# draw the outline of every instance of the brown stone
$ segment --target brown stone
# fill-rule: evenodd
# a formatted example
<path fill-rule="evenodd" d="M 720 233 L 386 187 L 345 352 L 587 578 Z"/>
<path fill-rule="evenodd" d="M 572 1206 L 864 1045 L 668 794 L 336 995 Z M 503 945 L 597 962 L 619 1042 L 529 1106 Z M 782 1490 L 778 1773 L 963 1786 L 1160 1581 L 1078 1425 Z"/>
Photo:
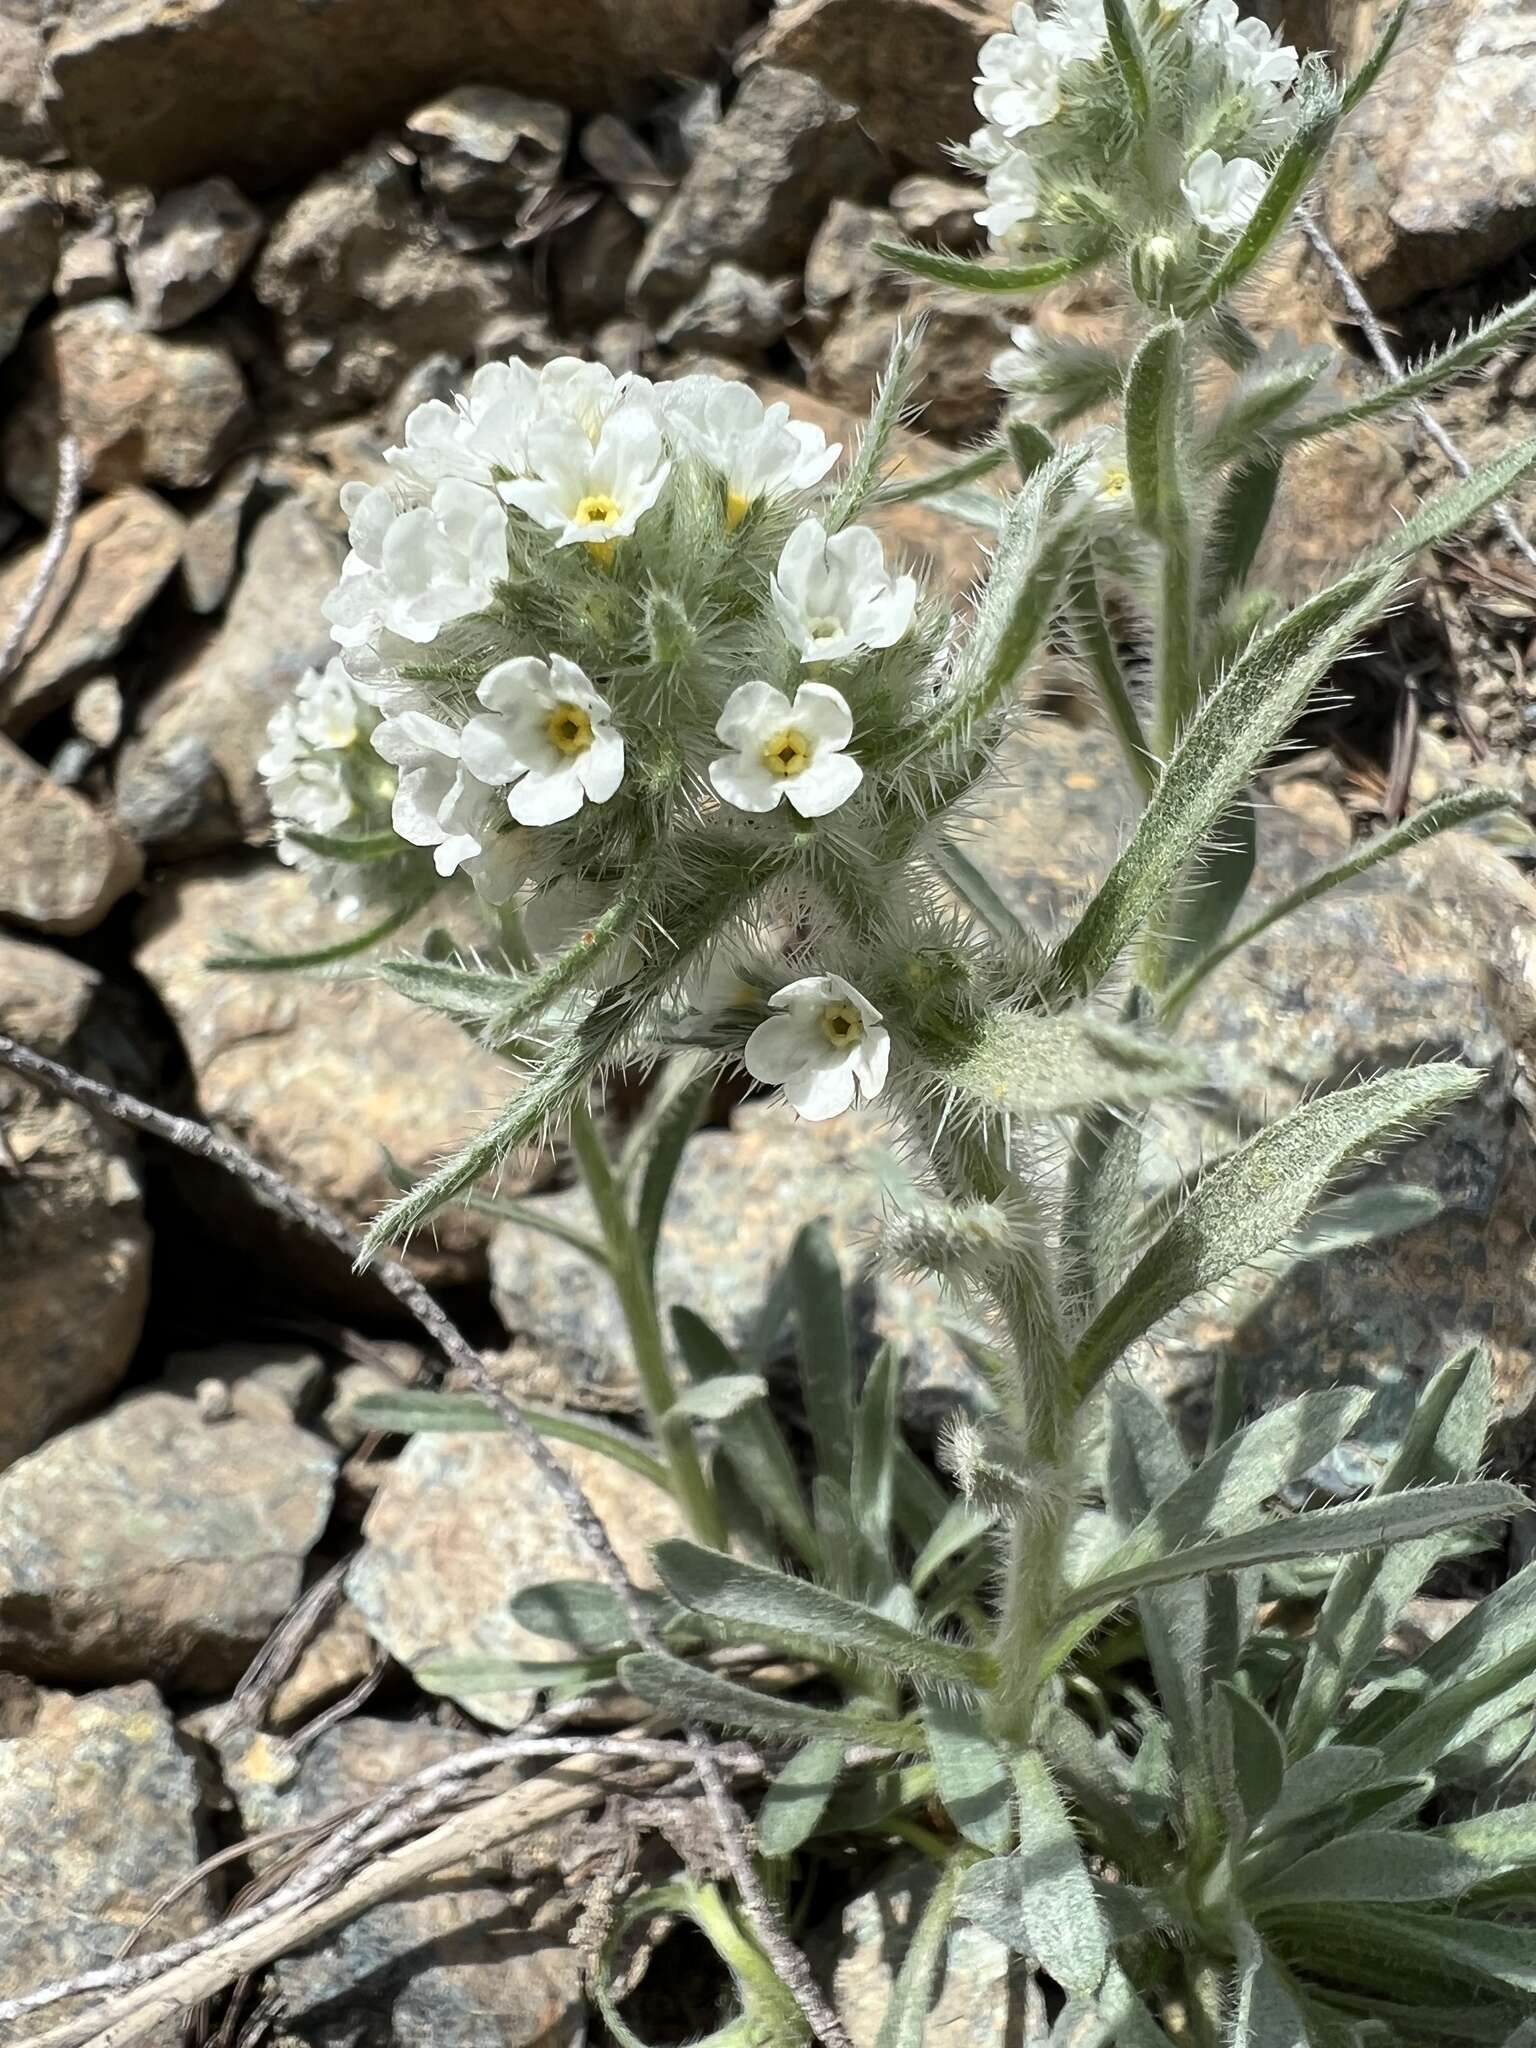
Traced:
<path fill-rule="evenodd" d="M 66 698 L 73 680 L 111 659 L 124 647 L 139 620 L 176 565 L 181 549 L 184 522 L 156 496 L 142 490 L 127 490 L 86 506 L 74 524 L 67 548 L 23 646 L 16 670 L 0 687 L 0 726 L 19 734 Z M 36 577 L 46 543 L 39 542 L 0 568 L 0 617 L 12 618 Z"/>
<path fill-rule="evenodd" d="M 71 936 L 94 928 L 142 876 L 142 856 L 111 819 L 77 791 L 61 786 L 15 744 L 0 735 L 0 916 L 39 931 Z"/>
<path fill-rule="evenodd" d="M 59 209 L 41 179 L 0 158 L 0 362 L 13 350 L 31 313 L 47 297 L 51 286 L 60 243 L 61 227 Z M 0 41 L 0 62 L 4 55 L 4 44 Z"/>
<path fill-rule="evenodd" d="M 138 327 L 131 306 L 119 299 L 99 299 L 65 309 L 21 350 L 17 395 L 0 445 L 6 489 L 36 517 L 47 519 L 55 494 L 56 449 L 62 433 L 70 432 L 81 442 L 87 488 L 102 492 L 135 483 L 158 483 L 180 490 L 208 483 L 248 417 L 245 382 L 231 352 L 218 340 L 181 333 L 168 337 L 147 333 Z"/>
<path fill-rule="evenodd" d="M 496 6 L 425 6 L 414 0 L 220 0 L 117 0 L 112 6 L 77 7 L 52 41 L 53 119 L 72 156 L 114 178 L 139 179 L 160 189 L 221 170 L 250 190 L 270 189 L 330 160 L 440 91 L 468 80 L 550 98 L 585 112 L 640 104 L 656 80 L 707 75 L 744 24 L 743 0 L 571 0 L 557 8 L 536 0 L 500 0 Z"/>

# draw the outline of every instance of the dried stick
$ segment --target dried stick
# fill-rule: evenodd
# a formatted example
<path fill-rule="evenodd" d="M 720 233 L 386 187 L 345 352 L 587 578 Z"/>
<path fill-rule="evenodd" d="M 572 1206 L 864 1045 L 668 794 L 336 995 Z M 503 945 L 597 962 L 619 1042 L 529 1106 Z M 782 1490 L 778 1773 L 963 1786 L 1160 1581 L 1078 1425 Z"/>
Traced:
<path fill-rule="evenodd" d="M 0 684 L 9 677 L 44 603 L 66 551 L 81 496 L 83 466 L 80 445 L 73 436 L 67 436 L 58 444 L 57 479 L 53 513 L 42 557 L 31 584 L 0 644 Z"/>
<path fill-rule="evenodd" d="M 1306 211 L 1298 216 L 1302 232 L 1332 277 L 1384 373 L 1391 377 L 1401 376 L 1403 366 L 1364 291 L 1333 244 L 1315 214 Z M 1473 475 L 1473 465 L 1423 401 L 1414 399 L 1410 408 L 1420 427 L 1463 478 Z M 1536 568 L 1536 548 L 1523 532 L 1506 503 L 1495 504 L 1494 517 L 1505 538 L 1532 568 Z"/>
<path fill-rule="evenodd" d="M 293 1185 L 236 1142 L 193 1120 L 163 1111 L 119 1089 L 85 1076 L 0 1032 L 0 1065 L 45 1089 L 117 1119 L 226 1170 L 249 1185 L 265 1204 L 314 1232 L 355 1263 L 362 1247 L 341 1217 Z M 625 1611 L 636 1640 L 650 1650 L 664 1646 L 601 1521 L 573 1476 L 535 1431 L 428 1289 L 399 1262 L 381 1257 L 371 1266 L 381 1283 L 404 1306 L 498 1416 L 514 1440 L 550 1484 Z M 788 1988 L 813 2034 L 828 2048 L 851 2048 L 849 2038 L 756 1874 L 749 1824 L 726 1784 L 709 1738 L 693 1726 L 687 1730 L 688 1748 L 753 1933 Z"/>
<path fill-rule="evenodd" d="M 316 1633 L 342 1599 L 344 1579 L 352 1561 L 350 1555 L 338 1561 L 300 1597 L 279 1622 L 242 1677 L 209 1729 L 212 1740 L 224 1739 L 241 1725 L 259 1726 L 274 1695 Z"/>

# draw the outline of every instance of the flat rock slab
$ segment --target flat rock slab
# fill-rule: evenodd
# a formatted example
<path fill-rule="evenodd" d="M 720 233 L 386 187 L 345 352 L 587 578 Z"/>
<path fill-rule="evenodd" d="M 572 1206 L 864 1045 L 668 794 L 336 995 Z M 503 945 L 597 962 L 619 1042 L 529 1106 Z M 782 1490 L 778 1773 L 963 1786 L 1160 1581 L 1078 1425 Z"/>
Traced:
<path fill-rule="evenodd" d="M 274 865 L 195 865 L 175 872 L 145 910 L 137 961 L 180 1028 L 202 1112 L 304 1188 L 365 1227 L 396 1191 L 383 1162 L 385 1146 L 412 1174 L 423 1171 L 491 1120 L 516 1084 L 510 1072 L 471 1044 L 451 1021 L 414 1005 L 377 981 L 338 982 L 207 968 L 234 936 L 268 947 L 304 949 L 347 937 L 349 930 L 317 903 L 303 873 Z M 492 1223 L 467 1211 L 444 1213 L 418 1248 L 438 1277 L 465 1277 L 479 1268 Z"/>
<path fill-rule="evenodd" d="M 530 1908 L 486 1870 L 450 1869 L 409 1893 L 380 1904 L 317 1943 L 274 1963 L 272 1975 L 283 2001 L 283 2039 L 314 2048 L 576 2048 L 586 2038 L 580 1957 L 564 1942 L 529 1929 Z M 413 1724 L 354 1717 L 305 1748 L 294 1770 L 284 1745 L 264 1736 L 241 1735 L 221 1745 L 225 1775 L 247 1834 L 313 1823 L 377 1796 L 404 1778 L 480 1745 L 476 1734 Z M 260 1872 L 275 1851 L 258 1849 L 251 1860 Z"/>
<path fill-rule="evenodd" d="M 551 1638 L 534 1634 L 513 1619 L 509 1605 L 519 1592 L 542 1581 L 598 1577 L 591 1554 L 574 1531 L 554 1490 L 520 1449 L 501 1434 L 416 1435 L 388 1470 L 364 1525 L 365 1546 L 348 1575 L 347 1593 L 377 1641 L 415 1672 L 439 1659 L 481 1657 L 542 1661 L 571 1653 Z M 641 1584 L 656 1584 L 648 1553 L 657 1542 L 685 1533 L 678 1510 L 658 1488 L 598 1453 L 562 1444 L 555 1451 L 582 1485 L 632 1578 Z M 528 1717 L 536 1695 L 530 1691 L 483 1691 L 430 1681 L 482 1721 L 513 1729 Z"/>
<path fill-rule="evenodd" d="M 99 1402 L 120 1383 L 137 1345 L 147 1304 L 151 1248 L 136 1147 L 122 1127 L 62 1099 L 36 1091 L 7 1073 L 0 1075 L 0 1125 L 19 1170 L 0 1185 L 0 1469 L 36 1447 L 57 1427 Z M 94 970 L 54 950 L 0 934 L 0 1028 L 43 1053 L 94 1066 L 90 1014 L 103 985 Z"/>
<path fill-rule="evenodd" d="M 88 1682 L 149 1676 L 176 1688 L 208 1691 L 234 1681 L 300 1591 L 305 1560 L 330 1516 L 336 1459 L 332 1448 L 292 1424 L 257 1422 L 238 1417 L 206 1423 L 193 1401 L 153 1391 L 124 1401 L 105 1415 L 63 1433 L 0 1476 L 0 1663 L 35 1676 Z"/>
<path fill-rule="evenodd" d="M 6 1738 L 0 1743 L 0 1997 L 112 1964 L 126 1939 L 172 1889 L 191 1877 L 208 1848 L 200 1838 L 197 1770 L 156 1690 L 142 1682 L 85 1695 L 30 1691 L 7 1702 Z M 140 1953 L 202 1932 L 214 1916 L 206 1882 L 188 1883 L 158 1917 Z M 31 2034 L 81 2016 L 78 1998 L 36 2014 L 24 2030 Z M 167 2025 L 148 2037 L 154 2048 L 174 2048 L 180 2028 Z"/>
<path fill-rule="evenodd" d="M 413 0 L 214 0 L 98 0 L 74 11 L 50 44 L 51 118 L 73 157 L 110 176 L 163 188 L 220 170 L 251 191 L 282 184 L 405 114 L 429 95 L 469 80 L 554 99 L 586 112 L 643 102 L 645 88 L 670 77 L 708 76 L 745 23 L 743 0 L 572 0 L 556 9 L 532 0 L 502 0 L 494 6 L 425 7 Z"/>

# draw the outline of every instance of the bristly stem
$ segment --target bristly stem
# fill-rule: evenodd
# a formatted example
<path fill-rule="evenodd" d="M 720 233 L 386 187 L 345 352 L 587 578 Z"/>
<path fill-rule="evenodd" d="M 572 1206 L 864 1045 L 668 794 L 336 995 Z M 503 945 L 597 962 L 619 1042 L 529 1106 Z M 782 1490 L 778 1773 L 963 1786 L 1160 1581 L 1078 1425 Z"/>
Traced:
<path fill-rule="evenodd" d="M 639 1377 L 652 1434 L 667 1459 L 673 1490 L 694 1535 L 704 1544 L 724 1549 L 730 1537 L 690 1437 L 662 1426 L 676 1400 L 656 1298 L 646 1257 L 628 1211 L 624 1193 L 612 1167 L 585 1098 L 572 1105 L 568 1123 L 572 1152 L 595 1211 Z"/>

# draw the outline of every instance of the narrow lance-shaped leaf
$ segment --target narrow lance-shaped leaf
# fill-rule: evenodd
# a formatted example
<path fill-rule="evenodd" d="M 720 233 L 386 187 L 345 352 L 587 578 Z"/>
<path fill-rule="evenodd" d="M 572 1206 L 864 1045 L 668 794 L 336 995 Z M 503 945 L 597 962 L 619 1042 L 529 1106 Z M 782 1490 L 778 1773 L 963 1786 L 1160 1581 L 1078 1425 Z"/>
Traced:
<path fill-rule="evenodd" d="M 351 1414 L 370 1429 L 393 1434 L 495 1432 L 506 1427 L 492 1410 L 476 1396 L 404 1389 L 398 1393 L 365 1396 L 352 1405 Z M 543 1436 L 573 1444 L 608 1457 L 664 1490 L 671 1490 L 665 1465 L 639 1438 L 610 1424 L 564 1412 L 547 1413 L 525 1408 L 520 1410 L 525 1420 Z"/>
<path fill-rule="evenodd" d="M 1301 1902 L 1357 1901 L 1422 1902 L 1461 1896 L 1477 1878 L 1477 1864 L 1450 1843 L 1429 1834 L 1397 1830 L 1368 1830 L 1346 1835 L 1309 1853 L 1247 1892 L 1248 1904 L 1260 1916 L 1266 1907 Z"/>
<path fill-rule="evenodd" d="M 975 1865 L 966 1878 L 957 1909 L 1015 1952 L 1031 1956 L 1067 1991 L 1090 1997 L 1098 1991 L 1109 1961 L 1105 1930 L 1091 1879 L 1063 1800 L 1038 1752 L 1028 1752 L 1017 1761 L 1016 1776 L 1019 1805 L 1019 1848 L 1010 1856 Z"/>
<path fill-rule="evenodd" d="M 993 473 L 1009 460 L 1009 451 L 1006 441 L 995 441 L 980 448 L 973 454 L 959 462 L 917 475 L 897 478 L 880 486 L 874 496 L 873 503 L 881 506 L 922 501 L 975 483 Z"/>
<path fill-rule="evenodd" d="M 725 1632 L 742 1640 L 767 1638 L 797 1653 L 839 1662 L 857 1658 L 939 1683 L 986 1684 L 992 1675 L 992 1660 L 985 1653 L 951 1641 L 922 1636 L 849 1599 L 782 1573 L 731 1559 L 678 1538 L 659 1545 L 655 1559 L 664 1584 L 680 1604 L 722 1626 Z"/>
<path fill-rule="evenodd" d="M 703 1114 L 715 1086 L 716 1075 L 711 1070 L 698 1076 L 669 1102 L 667 1110 L 652 1135 L 651 1147 L 641 1178 L 635 1213 L 635 1236 L 648 1269 L 653 1269 L 664 1214 L 683 1156 L 684 1148 Z"/>
<path fill-rule="evenodd" d="M 1064 997 L 1094 990 L 1151 917 L 1167 901 L 1181 871 L 1207 841 L 1225 812 L 1273 747 L 1284 737 L 1316 685 L 1385 605 L 1397 581 L 1396 569 L 1380 574 L 1355 573 L 1308 602 L 1251 643 L 1207 697 L 1183 733 L 1131 841 L 1055 955 L 1055 979 Z"/>
<path fill-rule="evenodd" d="M 860 1532 L 880 1557 L 888 1554 L 894 1504 L 897 1454 L 900 1440 L 899 1402 L 904 1360 L 895 1346 L 886 1342 L 870 1368 L 854 1416 L 853 1456 L 850 1488 L 852 1508 Z"/>
<path fill-rule="evenodd" d="M 270 953 L 231 936 L 225 940 L 236 950 L 208 957 L 203 964 L 209 971 L 265 972 L 296 972 L 324 968 L 361 956 L 408 924 L 425 906 L 435 891 L 430 889 L 408 898 L 373 926 L 328 945 L 305 952 Z"/>
<path fill-rule="evenodd" d="M 926 330 L 925 322 L 919 318 L 896 332 L 869 417 L 860 434 L 852 460 L 825 516 L 826 530 L 835 532 L 856 516 L 880 484 L 882 471 L 889 455 L 892 440 L 909 403 L 918 360 Z"/>
<path fill-rule="evenodd" d="M 1284 458 L 1280 451 L 1260 450 L 1234 466 L 1225 478 L 1211 523 L 1202 571 L 1202 603 L 1212 614 L 1245 584 L 1251 574 L 1274 509 Z"/>
<path fill-rule="evenodd" d="M 661 1653 L 641 1652 L 623 1658 L 618 1671 L 622 1681 L 639 1699 L 716 1727 L 733 1729 L 765 1740 L 830 1741 L 876 1745 L 898 1752 L 920 1752 L 924 1746 L 923 1732 L 917 1722 L 850 1709 L 828 1709 L 778 1697 Z"/>
<path fill-rule="evenodd" d="M 792 1755 L 770 1782 L 753 1824 L 760 1853 L 771 1858 L 790 1855 L 815 1833 L 825 1814 L 841 1773 L 844 1745 L 838 1739 L 817 1739 Z"/>
<path fill-rule="evenodd" d="M 952 1857 L 938 1877 L 906 1950 L 874 2048 L 924 2048 L 928 2038 L 927 2020 L 936 1992 L 949 1930 L 967 1868 L 964 1857 Z"/>
<path fill-rule="evenodd" d="M 1353 1550 L 1369 1550 L 1524 1512 L 1529 1505 L 1518 1489 L 1504 1482 L 1488 1481 L 1414 1491 L 1382 1501 L 1370 1500 L 1262 1523 L 1089 1581 L 1069 1594 L 1063 1619 L 1082 1613 L 1109 1610 L 1144 1591 L 1195 1576 L 1229 1572 L 1304 1557 L 1327 1557 Z"/>
<path fill-rule="evenodd" d="M 1145 123 L 1150 112 L 1151 94 L 1145 53 L 1125 0 L 1105 0 L 1105 22 L 1110 49 L 1126 93 L 1127 102 L 1133 117 L 1140 124 Z"/>
<path fill-rule="evenodd" d="M 1514 807 L 1514 799 L 1500 790 L 1466 789 L 1435 799 L 1398 825 L 1353 849 L 1347 856 L 1271 902 L 1264 910 L 1191 965 L 1165 994 L 1159 1007 L 1169 1021 L 1178 1016 L 1200 984 L 1232 955 L 1308 903 L 1439 834 Z"/>
<path fill-rule="evenodd" d="M 923 1722 L 937 1774 L 939 1795 L 952 1821 L 968 1841 L 996 1855 L 1009 1848 L 1013 1830 L 1013 1786 L 1004 1756 L 985 1734 L 977 1708 L 936 1695 L 923 1704 Z"/>
<path fill-rule="evenodd" d="M 788 1264 L 791 1303 L 797 1332 L 801 1387 L 821 1472 L 846 1484 L 852 1468 L 855 1370 L 843 1280 L 835 1249 L 824 1224 L 804 1225 L 793 1243 Z"/>
<path fill-rule="evenodd" d="M 1411 0 L 1397 0 L 1397 4 L 1379 32 L 1375 44 L 1366 61 L 1346 86 L 1342 111 L 1347 114 L 1371 91 L 1395 51 L 1408 15 Z"/>
<path fill-rule="evenodd" d="M 1103 245 L 1096 242 L 1077 254 L 1046 258 L 1034 264 L 996 265 L 948 255 L 913 244 L 876 240 L 871 246 L 874 255 L 898 269 L 936 283 L 981 293 L 1016 296 L 1054 284 L 1088 269 L 1103 254 Z"/>
<path fill-rule="evenodd" d="M 1131 1107 L 1191 1091 L 1204 1077 L 1200 1064 L 1189 1053 L 1145 1033 L 1082 1009 L 1054 1016 L 1020 1012 L 999 1012 L 985 1019 L 975 1044 L 954 1064 L 941 1069 L 946 1084 L 981 1107 L 1028 1120 L 1087 1111 L 1104 1106 Z"/>
<path fill-rule="evenodd" d="M 1300 1224 L 1334 1179 L 1477 1090 L 1480 1075 L 1452 1063 L 1432 1063 L 1358 1085 L 1300 1106 L 1210 1169 L 1081 1339 L 1072 1362 L 1075 1384 L 1084 1397 L 1129 1346 L 1185 1300 L 1209 1288 L 1279 1244 Z"/>
<path fill-rule="evenodd" d="M 1241 383 L 1199 443 L 1196 460 L 1206 474 L 1234 460 L 1246 460 L 1266 439 L 1293 440 L 1305 432 L 1305 425 L 1293 417 L 1329 366 L 1329 352 L 1320 350 L 1256 370 Z"/>

